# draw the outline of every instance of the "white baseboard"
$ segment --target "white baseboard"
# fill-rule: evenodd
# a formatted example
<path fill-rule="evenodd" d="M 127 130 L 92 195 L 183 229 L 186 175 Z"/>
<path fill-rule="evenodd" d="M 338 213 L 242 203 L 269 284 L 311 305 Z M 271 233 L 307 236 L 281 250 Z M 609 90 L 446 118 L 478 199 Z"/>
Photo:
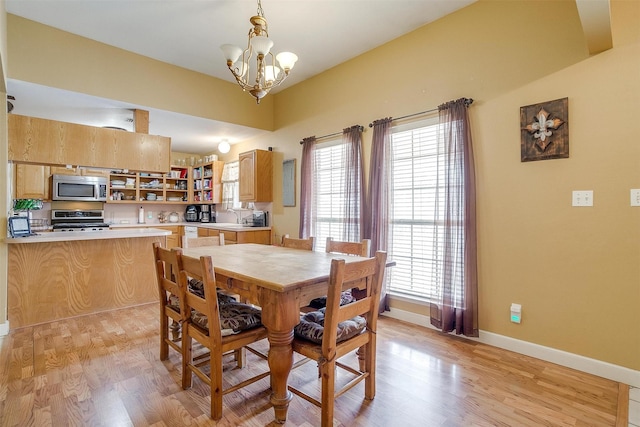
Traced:
<path fill-rule="evenodd" d="M 636 387 L 640 387 L 640 371 L 635 370 L 579 355 L 517 339 L 481 330 L 478 338 L 461 337 L 473 340 L 535 358 L 560 365 Z M 384 316 L 435 329 L 430 323 L 429 316 L 417 314 L 402 310 L 392 308 L 389 312 L 384 312 Z"/>
<path fill-rule="evenodd" d="M 8 320 L 5 321 L 7 322 L 0 324 L 0 336 L 4 336 L 9 334 L 10 329 Z"/>

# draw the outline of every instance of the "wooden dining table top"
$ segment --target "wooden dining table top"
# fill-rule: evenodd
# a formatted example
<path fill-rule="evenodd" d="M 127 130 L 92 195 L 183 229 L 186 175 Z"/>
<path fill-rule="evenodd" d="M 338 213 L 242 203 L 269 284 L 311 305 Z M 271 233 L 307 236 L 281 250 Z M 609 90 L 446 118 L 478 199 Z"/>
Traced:
<path fill-rule="evenodd" d="M 211 246 L 183 249 L 183 256 L 198 258 L 202 256 L 211 256 L 215 272 L 233 278 L 252 282 L 261 287 L 270 289 L 279 292 L 286 292 L 313 284 L 328 281 L 332 259 L 345 259 L 346 263 L 366 259 L 362 257 L 332 253 L 310 251 L 258 244 L 237 244 L 235 245 Z"/>

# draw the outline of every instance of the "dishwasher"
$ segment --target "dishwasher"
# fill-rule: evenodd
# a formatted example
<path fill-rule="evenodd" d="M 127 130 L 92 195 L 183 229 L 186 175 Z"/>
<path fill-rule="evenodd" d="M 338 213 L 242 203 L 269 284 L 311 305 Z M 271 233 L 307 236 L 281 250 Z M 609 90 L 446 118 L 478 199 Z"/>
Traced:
<path fill-rule="evenodd" d="M 189 239 L 192 238 L 197 238 L 198 236 L 198 227 L 194 226 L 184 226 L 184 234 L 185 238 Z"/>

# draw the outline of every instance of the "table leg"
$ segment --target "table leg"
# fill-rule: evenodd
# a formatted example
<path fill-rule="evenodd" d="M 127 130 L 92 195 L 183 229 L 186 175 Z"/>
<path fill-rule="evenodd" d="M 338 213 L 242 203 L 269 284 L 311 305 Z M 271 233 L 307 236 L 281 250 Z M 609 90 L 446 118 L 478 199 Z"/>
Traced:
<path fill-rule="evenodd" d="M 276 331 L 268 330 L 268 337 L 270 344 L 268 362 L 271 373 L 271 383 L 272 389 L 271 402 L 274 408 L 276 422 L 281 424 L 286 421 L 287 414 L 289 403 L 292 399 L 292 395 L 287 386 L 288 376 L 291 370 L 293 363 L 293 351 L 291 345 L 293 338 L 293 331 Z"/>

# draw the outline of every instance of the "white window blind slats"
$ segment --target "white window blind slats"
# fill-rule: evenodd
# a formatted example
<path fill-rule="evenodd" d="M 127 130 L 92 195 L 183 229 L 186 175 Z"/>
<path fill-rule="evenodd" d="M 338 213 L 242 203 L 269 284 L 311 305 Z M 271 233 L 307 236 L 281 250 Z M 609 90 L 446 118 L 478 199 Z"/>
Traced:
<path fill-rule="evenodd" d="M 323 248 L 327 237 L 343 236 L 346 215 L 345 208 L 347 198 L 345 180 L 346 175 L 344 153 L 344 144 L 333 141 L 317 145 L 315 152 L 315 174 L 314 178 L 315 184 L 315 203 L 314 234 L 316 242 L 320 242 L 318 248 Z"/>
<path fill-rule="evenodd" d="M 437 138 L 437 124 L 430 123 L 414 129 L 396 131 L 392 132 L 392 167 L 391 198 L 390 255 L 397 265 L 391 270 L 389 282 L 389 292 L 425 300 L 437 299 L 439 295 L 439 290 L 436 284 L 439 271 L 434 270 L 434 259 L 438 254 L 442 236 L 436 227 L 436 203 L 443 203 L 443 192 L 438 190 L 438 164 L 443 159 L 438 155 Z"/>

